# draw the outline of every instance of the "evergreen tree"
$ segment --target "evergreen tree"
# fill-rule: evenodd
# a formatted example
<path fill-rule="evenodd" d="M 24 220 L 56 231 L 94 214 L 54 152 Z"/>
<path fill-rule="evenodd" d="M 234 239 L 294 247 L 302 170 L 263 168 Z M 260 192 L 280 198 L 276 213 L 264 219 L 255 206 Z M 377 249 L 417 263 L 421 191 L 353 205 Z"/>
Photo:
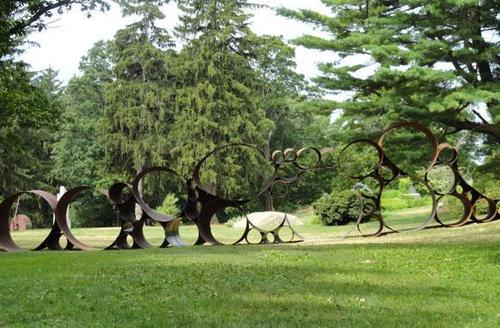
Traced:
<path fill-rule="evenodd" d="M 190 174 L 199 159 L 218 146 L 230 143 L 247 143 L 262 148 L 265 144 L 264 136 L 272 123 L 265 118 L 265 111 L 257 106 L 258 93 L 254 90 L 258 76 L 252 64 L 256 57 L 253 52 L 252 35 L 248 25 L 249 15 L 244 11 L 249 5 L 247 1 L 241 0 L 204 1 L 198 0 L 183 0 L 179 2 L 181 24 L 176 29 L 177 34 L 187 43 L 179 55 L 176 73 L 177 77 L 176 112 L 172 135 L 175 140 L 173 152 L 176 168 L 184 174 Z M 240 155 L 247 156 L 245 166 L 237 162 L 235 157 L 218 155 L 214 157 L 203 169 L 206 181 L 212 191 L 223 189 L 233 196 L 251 187 L 252 179 L 235 179 L 255 174 L 251 167 L 257 164 L 258 156 L 250 154 Z"/>
<path fill-rule="evenodd" d="M 125 171 L 126 178 L 130 179 L 146 166 L 162 164 L 168 152 L 166 136 L 172 119 L 171 104 L 173 94 L 171 85 L 172 81 L 169 64 L 173 55 L 170 49 L 171 42 L 167 32 L 163 29 L 155 25 L 155 21 L 164 17 L 158 7 L 152 4 L 139 4 L 126 7 L 125 14 L 141 15 L 141 20 L 117 32 L 111 48 L 113 81 L 106 87 L 105 96 L 105 113 L 101 125 L 104 135 L 103 143 L 109 168 L 113 171 L 120 174 Z"/>
<path fill-rule="evenodd" d="M 331 92 L 354 91 L 354 96 L 350 99 L 336 104 L 343 112 L 344 127 L 366 132 L 381 129 L 392 122 L 400 120 L 418 120 L 431 125 L 439 124 L 447 127 L 446 133 L 472 129 L 485 122 L 500 123 L 499 86 L 500 76 L 498 34 L 500 29 L 498 18 L 500 6 L 498 1 L 457 0 L 439 1 L 435 0 L 417 1 L 410 0 L 392 1 L 369 0 L 329 1 L 322 2 L 331 9 L 332 15 L 326 15 L 308 10 L 296 11 L 281 9 L 283 15 L 314 24 L 330 34 L 331 38 L 306 35 L 295 40 L 296 44 L 314 49 L 334 51 L 341 57 L 340 61 L 320 64 L 322 75 L 315 80 L 321 87 Z M 486 107 L 487 115 L 479 113 L 478 106 Z M 374 70 L 372 75 L 361 74 L 363 69 L 365 73 L 370 69 Z M 490 129 L 489 133 L 499 135 L 499 130 Z"/>

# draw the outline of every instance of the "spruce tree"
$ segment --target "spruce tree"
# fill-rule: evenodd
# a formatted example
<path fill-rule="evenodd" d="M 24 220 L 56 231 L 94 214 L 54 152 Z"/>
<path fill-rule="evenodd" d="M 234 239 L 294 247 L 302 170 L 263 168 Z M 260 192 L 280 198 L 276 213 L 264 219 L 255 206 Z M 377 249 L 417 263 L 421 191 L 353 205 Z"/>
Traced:
<path fill-rule="evenodd" d="M 199 159 L 218 146 L 230 143 L 247 143 L 261 148 L 265 143 L 264 135 L 271 121 L 265 119 L 265 111 L 257 106 L 257 94 L 254 89 L 258 76 L 252 65 L 255 56 L 253 52 L 251 39 L 252 33 L 249 28 L 249 16 L 244 9 L 250 5 L 242 0 L 203 1 L 199 0 L 181 0 L 179 3 L 181 24 L 176 28 L 177 35 L 184 40 L 185 46 L 179 55 L 177 70 L 176 114 L 172 134 L 176 143 L 173 149 L 173 157 L 177 169 L 184 174 L 190 174 Z M 235 157 L 213 157 L 203 169 L 204 176 L 212 191 L 223 189 L 234 196 L 253 183 L 252 178 L 238 179 L 254 174 L 259 156 L 249 154 L 245 164 L 237 163 Z"/>
<path fill-rule="evenodd" d="M 113 81 L 107 85 L 105 92 L 105 111 L 101 126 L 104 133 L 103 143 L 106 155 L 107 163 L 111 170 L 118 173 L 124 172 L 129 174 L 125 178 L 131 178 L 146 166 L 158 165 L 163 163 L 168 152 L 166 138 L 172 119 L 170 102 L 173 95 L 172 91 L 169 62 L 172 55 L 170 38 L 166 30 L 157 26 L 154 22 L 165 17 L 158 7 L 152 4 L 141 4 L 127 7 L 125 13 L 138 15 L 142 18 L 137 22 L 129 25 L 124 29 L 118 31 L 112 43 L 111 50 Z"/>

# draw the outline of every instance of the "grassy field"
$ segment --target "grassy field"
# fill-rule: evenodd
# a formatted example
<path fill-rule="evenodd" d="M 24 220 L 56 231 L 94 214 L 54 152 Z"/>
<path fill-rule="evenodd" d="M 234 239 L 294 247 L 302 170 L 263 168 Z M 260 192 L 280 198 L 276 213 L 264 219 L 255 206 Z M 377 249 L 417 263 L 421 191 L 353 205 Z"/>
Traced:
<path fill-rule="evenodd" d="M 324 227 L 310 223 L 314 220 L 310 212 L 297 213 L 307 223 L 296 228 L 306 239 L 304 243 L 283 245 L 206 246 L 122 251 L 25 252 L 16 254 L 0 253 L 0 326 L 98 327 L 127 326 L 155 327 L 159 326 L 254 327 L 326 326 L 355 327 L 371 326 L 464 327 L 499 327 L 500 320 L 500 221 L 451 229 L 428 229 L 421 231 L 386 235 L 378 238 L 356 238 L 352 227 Z M 105 245 L 117 229 L 76 229 L 74 233 L 94 246 Z M 34 230 L 13 234 L 16 241 L 25 246 L 38 243 L 46 232 Z M 145 234 L 157 245 L 161 242 L 161 229 L 150 226 Z M 235 233 L 234 229 L 221 226 L 217 233 L 228 238 Z M 194 236 L 193 226 L 182 229 L 187 239 Z M 401 215 L 412 215 L 418 221 L 416 213 L 393 213 L 395 221 L 401 219 Z"/>
<path fill-rule="evenodd" d="M 361 234 L 354 224 L 344 226 L 328 227 L 322 226 L 319 220 L 313 213 L 311 208 L 306 208 L 294 213 L 304 224 L 293 226 L 297 233 L 304 238 L 305 243 L 319 243 L 323 244 L 353 242 L 359 241 L 366 242 L 365 238 L 359 238 Z M 385 220 L 391 227 L 399 229 L 403 232 L 407 229 L 417 227 L 426 222 L 429 215 L 429 208 L 416 208 L 384 213 Z M 105 248 L 111 244 L 119 233 L 119 228 L 115 227 L 99 228 L 87 229 L 73 228 L 72 231 L 77 238 L 88 245 L 97 248 Z M 12 232 L 13 239 L 23 248 L 32 249 L 39 245 L 49 233 L 49 229 L 37 229 L 21 232 Z M 225 224 L 211 226 L 214 236 L 223 243 L 230 244 L 239 239 L 244 231 L 244 227 L 234 228 Z M 152 245 L 157 246 L 162 245 L 164 233 L 160 225 L 155 226 L 148 226 L 144 228 L 146 238 Z M 180 228 L 181 237 L 189 244 L 194 244 L 198 236 L 197 230 L 194 225 L 185 225 Z M 376 221 L 362 224 L 361 229 L 363 233 L 368 234 L 375 232 L 380 224 Z M 276 227 L 269 225 L 263 228 L 271 230 Z M 387 228 L 385 231 L 390 232 Z"/>

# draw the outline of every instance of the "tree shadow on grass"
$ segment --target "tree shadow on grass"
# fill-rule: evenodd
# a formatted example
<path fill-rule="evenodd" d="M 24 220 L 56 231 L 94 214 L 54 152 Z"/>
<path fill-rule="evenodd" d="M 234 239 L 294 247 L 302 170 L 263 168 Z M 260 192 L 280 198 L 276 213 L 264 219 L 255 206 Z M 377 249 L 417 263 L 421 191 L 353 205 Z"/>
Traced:
<path fill-rule="evenodd" d="M 200 247 L 117 252 L 41 253 L 27 253 L 22 256 L 5 258 L 2 294 L 3 313 L 0 323 L 35 324 L 55 326 L 98 322 L 103 326 L 156 326 L 160 324 L 174 326 L 206 326 L 210 327 L 233 326 L 369 326 L 444 326 L 453 323 L 475 325 L 478 317 L 484 325 L 494 323 L 495 301 L 486 297 L 491 288 L 491 277 L 480 275 L 487 269 L 493 272 L 494 268 L 488 260 L 498 261 L 498 252 L 479 246 L 392 245 L 373 244 L 369 245 L 293 246 L 270 246 Z M 446 254 L 455 262 L 441 263 L 440 254 Z M 461 265 L 460 260 L 479 259 L 468 266 Z M 450 273 L 451 279 L 441 278 Z"/>

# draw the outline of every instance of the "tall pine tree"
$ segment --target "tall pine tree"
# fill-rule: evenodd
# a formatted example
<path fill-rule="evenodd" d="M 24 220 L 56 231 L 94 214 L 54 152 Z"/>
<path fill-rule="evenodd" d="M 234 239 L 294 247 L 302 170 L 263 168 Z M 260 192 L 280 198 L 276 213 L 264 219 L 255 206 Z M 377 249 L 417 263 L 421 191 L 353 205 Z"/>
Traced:
<path fill-rule="evenodd" d="M 283 15 L 314 24 L 330 36 L 324 37 L 306 35 L 296 39 L 294 43 L 313 49 L 335 52 L 341 59 L 319 65 L 322 74 L 314 80 L 323 89 L 333 93 L 351 92 L 353 96 L 332 106 L 342 110 L 341 118 L 333 125 L 335 130 L 332 134 L 337 141 L 361 136 L 374 138 L 379 135 L 380 131 L 396 121 L 407 120 L 418 120 L 438 132 L 439 139 L 454 144 L 465 134 L 485 123 L 494 123 L 481 131 L 468 149 L 462 151 L 462 165 L 474 180 L 474 186 L 485 185 L 488 179 L 485 171 L 498 179 L 500 175 L 499 139 L 500 135 L 500 48 L 498 43 L 500 6 L 498 1 L 458 0 L 427 0 L 423 1 L 405 0 L 396 1 L 364 0 L 322 0 L 331 11 L 329 15 L 307 10 L 295 11 L 280 9 Z M 387 155 L 409 174 L 421 175 L 430 160 L 430 145 L 425 137 L 414 130 L 408 129 L 391 135 L 392 140 L 386 144 Z M 479 152 L 470 151 L 480 144 L 484 145 Z"/>
<path fill-rule="evenodd" d="M 423 121 L 430 125 L 437 124 L 446 126 L 448 134 L 461 130 L 470 130 L 485 122 L 500 123 L 500 60 L 498 40 L 500 29 L 498 18 L 500 7 L 498 1 L 456 0 L 441 1 L 437 0 L 416 1 L 412 0 L 389 1 L 371 0 L 323 1 L 331 10 L 331 16 L 308 10 L 296 11 L 281 9 L 283 15 L 314 24 L 332 37 L 321 37 L 306 35 L 295 40 L 297 44 L 313 49 L 334 51 L 340 56 L 341 61 L 320 64 L 321 76 L 315 80 L 323 88 L 332 92 L 354 91 L 354 97 L 335 106 L 343 110 L 343 118 L 350 128 L 369 128 L 380 129 L 395 121 L 407 119 Z M 486 113 L 481 113 L 480 107 L 484 107 Z M 498 130 L 489 133 L 500 135 Z M 365 74 L 372 69 L 374 74 Z"/>

